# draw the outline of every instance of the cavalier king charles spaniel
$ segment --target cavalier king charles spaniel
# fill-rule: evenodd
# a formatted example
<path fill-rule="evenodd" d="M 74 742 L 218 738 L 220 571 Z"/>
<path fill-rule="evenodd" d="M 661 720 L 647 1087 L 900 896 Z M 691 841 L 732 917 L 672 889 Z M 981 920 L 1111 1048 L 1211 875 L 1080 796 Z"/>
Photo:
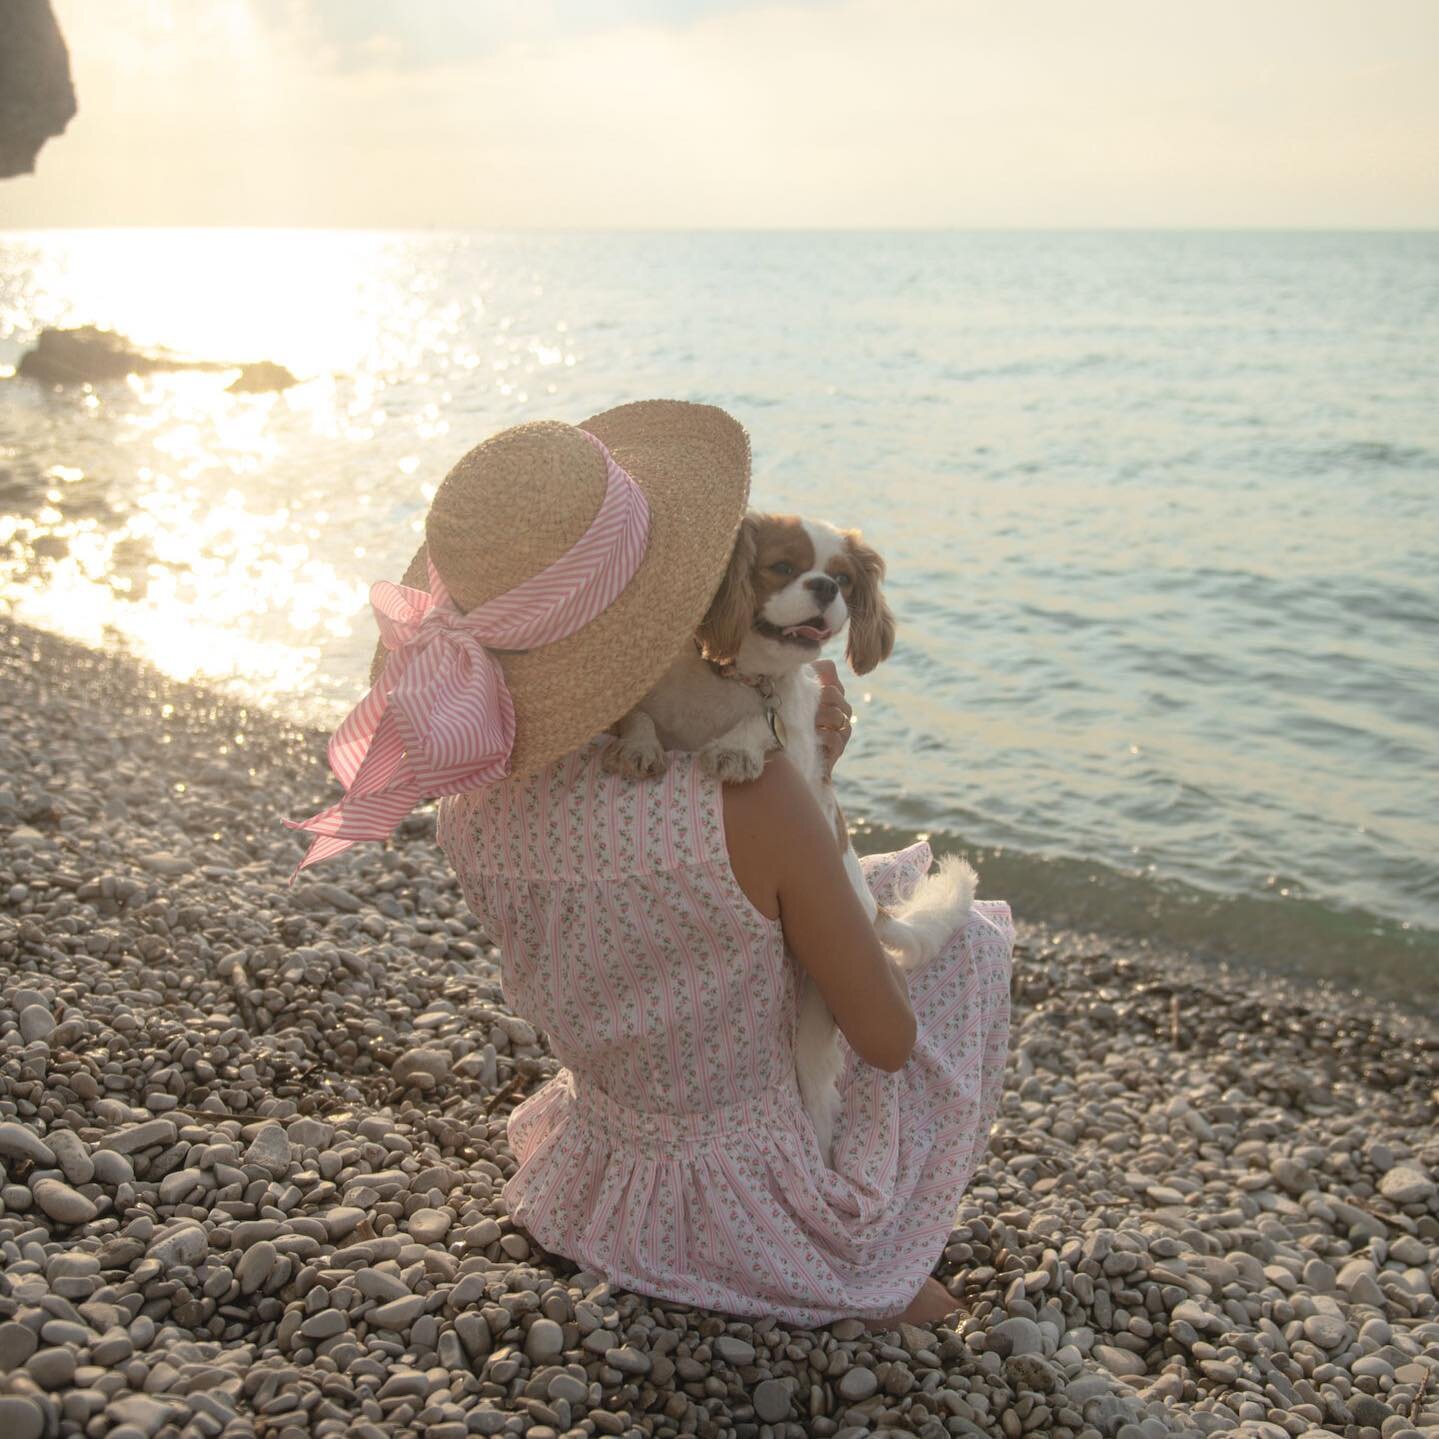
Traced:
<path fill-rule="evenodd" d="M 741 782 L 759 777 L 768 751 L 782 747 L 811 786 L 842 847 L 846 870 L 893 962 L 910 971 L 928 963 L 967 917 L 976 882 L 972 869 L 956 857 L 946 857 L 901 905 L 880 910 L 870 892 L 845 830 L 814 723 L 821 687 L 809 663 L 847 626 L 846 656 L 855 674 L 867 674 L 892 653 L 895 622 L 881 590 L 885 561 L 857 532 L 792 516 L 750 514 L 743 520 L 726 575 L 696 635 L 654 689 L 620 722 L 603 758 L 607 771 L 637 779 L 655 776 L 667 767 L 666 750 L 698 751 L 700 765 L 720 781 Z M 799 1088 L 827 1163 L 840 1106 L 838 1080 L 843 1062 L 837 1027 L 816 985 L 806 977 L 800 996 L 796 1059 Z"/>

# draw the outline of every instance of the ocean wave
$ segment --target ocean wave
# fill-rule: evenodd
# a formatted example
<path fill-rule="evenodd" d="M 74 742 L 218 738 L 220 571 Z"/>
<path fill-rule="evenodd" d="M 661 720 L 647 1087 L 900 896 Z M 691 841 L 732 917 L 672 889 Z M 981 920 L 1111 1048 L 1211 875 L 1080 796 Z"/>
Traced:
<path fill-rule="evenodd" d="M 982 896 L 1007 899 L 1018 918 L 1041 919 L 1052 926 L 1119 935 L 1160 946 L 1178 946 L 1203 959 L 1231 961 L 1404 1003 L 1439 1018 L 1439 932 L 1385 918 L 1360 908 L 1331 905 L 1303 893 L 1300 882 L 1275 874 L 1268 895 L 1217 894 L 1177 880 L 1125 872 L 1099 862 L 1001 847 L 968 845 L 959 835 L 866 823 L 856 827 L 855 844 L 860 854 L 892 850 L 926 837 L 937 855 L 963 852 L 979 871 Z"/>

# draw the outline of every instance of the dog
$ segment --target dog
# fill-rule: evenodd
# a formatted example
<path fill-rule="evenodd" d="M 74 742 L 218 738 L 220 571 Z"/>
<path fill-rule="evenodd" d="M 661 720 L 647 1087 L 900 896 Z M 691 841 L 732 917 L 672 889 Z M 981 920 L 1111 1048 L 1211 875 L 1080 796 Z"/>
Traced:
<path fill-rule="evenodd" d="M 847 873 L 892 961 L 907 971 L 928 963 L 967 916 L 977 880 L 965 862 L 947 857 L 902 905 L 881 911 L 873 898 L 847 834 L 815 726 L 821 686 L 809 663 L 846 627 L 846 657 L 855 674 L 867 674 L 892 653 L 896 624 L 881 589 L 886 562 L 857 532 L 793 516 L 751 513 L 743 519 L 727 573 L 694 638 L 654 688 L 620 721 L 601 761 L 609 772 L 638 779 L 664 773 L 669 749 L 696 751 L 703 770 L 725 783 L 757 779 L 769 751 L 781 746 L 811 786 L 841 845 Z M 800 1093 L 827 1163 L 840 1107 L 838 1080 L 843 1062 L 836 1023 L 816 985 L 806 977 L 800 993 L 795 1062 Z"/>

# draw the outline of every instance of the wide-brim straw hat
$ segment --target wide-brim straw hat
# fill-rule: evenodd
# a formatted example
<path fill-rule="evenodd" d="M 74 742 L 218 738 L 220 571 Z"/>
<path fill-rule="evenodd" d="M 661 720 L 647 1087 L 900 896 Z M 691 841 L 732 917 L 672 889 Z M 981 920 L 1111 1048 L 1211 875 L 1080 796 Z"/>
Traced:
<path fill-rule="evenodd" d="M 516 729 L 509 776 L 524 777 L 569 753 L 620 719 L 644 697 L 695 634 L 725 573 L 749 497 L 750 442 L 741 424 L 717 406 L 653 399 L 606 410 L 575 426 L 555 421 L 528 422 L 500 432 L 469 451 L 451 470 L 434 495 L 425 523 L 426 538 L 405 572 L 402 584 L 428 590 L 427 555 L 462 612 L 496 598 L 558 559 L 588 530 L 604 496 L 607 473 L 604 457 L 582 431 L 598 439 L 644 492 L 651 517 L 646 550 L 636 571 L 613 603 L 572 636 L 522 652 L 493 651 L 513 698 Z M 370 681 L 377 680 L 387 652 L 381 644 L 376 651 Z"/>

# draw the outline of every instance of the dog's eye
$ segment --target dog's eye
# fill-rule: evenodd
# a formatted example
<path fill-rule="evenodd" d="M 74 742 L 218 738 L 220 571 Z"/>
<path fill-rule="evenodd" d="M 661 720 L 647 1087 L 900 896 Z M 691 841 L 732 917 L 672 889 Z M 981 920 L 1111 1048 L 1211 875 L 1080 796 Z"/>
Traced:
<path fill-rule="evenodd" d="M 840 589 L 842 590 L 850 588 L 852 584 L 852 578 L 849 574 L 841 573 L 834 577 Z"/>
<path fill-rule="evenodd" d="M 773 563 L 770 567 L 773 573 L 786 577 L 793 576 L 796 572 L 794 566 L 788 562 L 783 560 Z"/>

